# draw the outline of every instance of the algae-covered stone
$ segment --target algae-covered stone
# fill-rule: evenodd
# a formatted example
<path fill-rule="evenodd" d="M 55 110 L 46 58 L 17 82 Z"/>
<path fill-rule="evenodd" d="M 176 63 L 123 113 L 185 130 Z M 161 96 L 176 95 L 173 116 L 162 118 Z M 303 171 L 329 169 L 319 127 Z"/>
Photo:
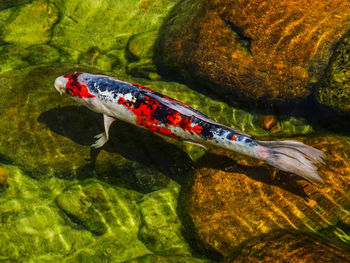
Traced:
<path fill-rule="evenodd" d="M 40 181 L 33 179 L 23 174 L 18 168 L 9 166 L 5 167 L 11 172 L 11 177 L 8 178 L 8 188 L 0 195 L 0 223 L 2 227 L 0 235 L 1 244 L 7 244 L 0 247 L 1 260 L 29 262 L 33 261 L 58 258 L 78 248 L 88 246 L 93 240 L 93 236 L 87 231 L 83 232 L 72 228 L 66 224 L 60 213 L 60 209 L 55 205 L 53 201 L 63 190 L 70 183 L 54 178 L 48 179 Z"/>
<path fill-rule="evenodd" d="M 34 45 L 27 49 L 27 51 L 29 54 L 27 58 L 27 59 L 32 65 L 39 64 L 52 63 L 58 61 L 59 61 L 60 55 L 58 50 L 51 46 L 47 45 Z"/>
<path fill-rule="evenodd" d="M 201 0 L 194 1 L 188 0 L 179 3 L 172 11 L 161 29 L 157 49 L 157 58 L 162 66 L 166 66 L 176 74 L 186 78 L 191 77 L 203 84 L 214 92 L 229 97 L 232 101 L 243 100 L 250 103 L 257 102 L 304 99 L 311 94 L 312 84 L 318 81 L 323 74 L 332 54 L 334 46 L 339 40 L 350 28 L 349 16 L 350 4 L 349 0 L 313 1 L 304 0 L 292 1 L 286 0 L 282 1 L 278 0 L 271 1 Z"/>
<path fill-rule="evenodd" d="M 146 32 L 138 34 L 131 36 L 128 43 L 126 47 L 128 53 L 127 53 L 129 60 L 138 60 L 146 58 L 151 58 L 153 55 L 154 44 L 156 40 L 158 35 L 156 31 L 151 31 L 153 32 Z"/>
<path fill-rule="evenodd" d="M 184 230 L 180 220 L 177 215 L 177 202 L 179 189 L 179 185 L 172 184 L 172 189 L 170 187 L 150 193 L 144 196 L 140 203 L 141 209 L 141 218 L 142 222 L 139 235 L 140 237 L 151 251 L 163 255 L 190 255 L 190 250 L 189 246 L 185 241 L 182 233 Z"/>
<path fill-rule="evenodd" d="M 135 192 L 121 188 L 115 189 L 107 185 L 101 185 L 100 183 L 93 181 L 89 181 L 83 185 L 79 184 L 65 190 L 57 199 L 57 203 L 61 209 L 75 220 L 82 223 L 89 231 L 102 235 L 107 232 L 114 232 L 114 234 L 123 235 L 135 235 L 138 231 L 138 227 L 140 223 L 139 212 L 135 203 L 139 201 L 141 195 Z"/>
<path fill-rule="evenodd" d="M 151 1 L 147 7 L 140 5 L 140 1 L 131 1 L 127 0 L 117 1 L 110 0 L 100 1 L 92 1 L 79 0 L 75 1 L 61 1 L 60 9 L 62 13 L 62 17 L 53 30 L 52 44 L 58 47 L 62 47 L 68 54 L 62 61 L 79 62 L 79 56 L 74 53 L 83 54 L 92 49 L 101 51 L 95 57 L 97 60 L 103 53 L 108 51 L 117 50 L 119 58 L 126 62 L 123 58 L 125 54 L 125 49 L 128 43 L 132 43 L 133 51 L 140 41 L 146 41 L 143 43 L 145 53 L 153 44 L 154 38 L 147 38 L 139 39 L 138 43 L 133 41 L 138 34 L 143 35 L 143 32 L 156 32 L 160 26 L 161 22 L 175 3 L 175 1 Z"/>
<path fill-rule="evenodd" d="M 301 262 L 337 263 L 350 262 L 350 253 L 333 245 L 328 243 L 324 240 L 300 233 L 287 232 L 283 231 L 276 231 L 274 232 L 252 238 L 241 248 L 237 251 L 229 258 L 225 260 L 225 263 L 243 263 L 248 262 L 255 263 L 264 263 L 273 262 L 277 263 L 288 262 Z"/>
<path fill-rule="evenodd" d="M 344 112 L 350 112 L 350 34 L 347 34 L 342 40 L 334 53 L 328 69 L 325 76 L 323 80 L 319 85 L 319 87 L 316 93 L 316 97 L 319 103 L 323 104 Z"/>
<path fill-rule="evenodd" d="M 79 62 L 83 65 L 88 65 L 93 66 L 100 69 L 100 70 L 107 71 L 111 71 L 115 67 L 122 66 L 122 62 L 119 57 L 121 55 L 116 52 L 106 52 L 102 51 L 97 48 L 92 48 L 87 51 L 86 52 L 81 54 L 79 58 Z"/>
<path fill-rule="evenodd" d="M 44 0 L 38 0 L 23 6 L 19 10 L 19 14 L 9 24 L 5 26 L 2 32 L 2 39 L 6 42 L 26 47 L 37 44 L 42 44 L 46 43 L 50 40 L 51 34 L 50 30 L 58 18 L 58 12 L 55 6 L 51 2 Z"/>
<path fill-rule="evenodd" d="M 8 180 L 9 187 L 2 192 L 0 198 L 0 222 L 2 229 L 0 236 L 1 243 L 6 245 L 0 247 L 1 261 L 40 262 L 54 262 L 66 260 L 70 262 L 99 262 L 103 261 L 120 262 L 139 257 L 151 253 L 137 236 L 140 220 L 139 210 L 135 202 L 135 195 L 139 200 L 142 195 L 130 190 L 119 188 L 115 189 L 96 180 L 83 181 L 80 186 L 76 182 L 56 178 L 37 180 L 25 175 L 17 168 L 9 166 L 5 168 L 12 172 Z M 96 235 L 84 228 L 81 221 L 74 221 L 55 204 L 60 203 L 68 211 L 74 212 L 78 206 L 76 198 L 81 201 L 80 208 L 84 210 L 77 214 L 82 220 L 91 219 L 90 226 L 97 217 L 109 228 L 105 235 Z M 79 196 L 79 192 L 74 196 L 74 190 L 79 187 L 86 195 Z M 93 218 L 83 217 L 92 211 Z M 68 201 L 63 198 L 70 198 Z"/>
<path fill-rule="evenodd" d="M 4 0 L 0 1 L 0 10 L 2 9 L 6 9 L 16 6 L 28 3 L 29 2 L 31 1 L 29 0 Z"/>
<path fill-rule="evenodd" d="M 1 62 L 0 67 L 0 73 L 10 71 L 15 69 L 28 67 L 29 65 L 28 61 L 26 61 L 26 57 L 28 56 L 28 52 L 25 49 L 9 45 L 5 45 L 5 46 L 0 47 L 0 58 Z"/>
<path fill-rule="evenodd" d="M 136 62 L 129 63 L 126 69 L 126 72 L 131 75 L 135 77 L 139 77 L 146 78 L 153 80 L 157 80 L 162 78 L 157 74 L 157 72 L 156 67 L 152 61 L 153 60 L 148 59 L 144 59 Z"/>
<path fill-rule="evenodd" d="M 201 166 L 196 172 L 193 180 L 185 194 L 184 203 L 200 239 L 204 244 L 227 256 L 241 243 L 255 236 L 279 229 L 296 229 L 317 234 L 332 242 L 344 247 L 350 248 L 350 237 L 347 230 L 350 223 L 350 200 L 347 194 L 349 190 L 350 163 L 348 157 L 350 153 L 350 143 L 345 138 L 329 136 L 321 137 L 302 139 L 305 143 L 321 150 L 326 153 L 325 164 L 320 167 L 319 174 L 325 181 L 325 185 L 314 185 L 294 175 L 274 169 L 257 160 L 244 157 L 242 155 L 218 151 L 216 155 L 211 154 L 204 158 Z"/>
<path fill-rule="evenodd" d="M 203 263 L 208 262 L 206 263 L 213 262 L 213 261 L 206 259 L 196 258 L 188 256 L 164 256 L 149 254 L 151 255 L 147 255 L 137 258 L 123 262 L 124 263 Z"/>

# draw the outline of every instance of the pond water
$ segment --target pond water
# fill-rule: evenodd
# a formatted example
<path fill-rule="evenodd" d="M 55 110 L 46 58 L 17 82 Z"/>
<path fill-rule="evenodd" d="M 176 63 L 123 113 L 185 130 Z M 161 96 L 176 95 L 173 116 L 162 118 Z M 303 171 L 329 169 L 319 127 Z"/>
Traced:
<path fill-rule="evenodd" d="M 303 246 L 309 249 L 301 258 L 328 251 L 329 258 L 350 260 L 347 254 L 350 249 L 350 186 L 350 141 L 348 115 L 307 99 L 272 107 L 241 104 L 201 86 L 201 81 L 187 81 L 164 71 L 154 58 L 155 47 L 170 13 L 182 1 L 172 0 L 73 0 L 23 0 L 19 1 L 0 1 L 0 250 L 0 262 L 220 262 L 249 262 L 247 252 L 241 247 L 246 243 L 250 251 L 260 250 L 254 244 L 269 247 L 274 242 L 275 255 L 283 255 Z M 90 148 L 95 135 L 103 131 L 103 117 L 81 106 L 67 96 L 59 96 L 53 85 L 56 77 L 75 72 L 84 72 L 104 74 L 145 86 L 174 98 L 202 112 L 218 122 L 242 131 L 260 139 L 273 140 L 286 138 L 300 140 L 325 152 L 327 157 L 319 172 L 326 185 L 312 184 L 294 175 L 274 169 L 260 161 L 218 149 L 206 149 L 169 138 L 159 136 L 145 130 L 120 121 L 112 124 L 110 141 L 100 150 Z M 302 240 L 297 245 L 290 240 Z"/>

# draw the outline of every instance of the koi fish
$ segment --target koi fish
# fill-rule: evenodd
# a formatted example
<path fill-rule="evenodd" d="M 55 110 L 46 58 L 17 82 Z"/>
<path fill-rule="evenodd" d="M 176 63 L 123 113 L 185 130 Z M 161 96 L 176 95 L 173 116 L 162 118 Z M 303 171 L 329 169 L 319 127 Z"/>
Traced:
<path fill-rule="evenodd" d="M 55 80 L 55 87 L 60 94 L 67 93 L 95 112 L 103 114 L 104 120 L 104 132 L 95 136 L 96 142 L 90 146 L 94 148 L 100 148 L 108 141 L 110 125 L 117 119 L 145 128 L 159 134 L 176 138 L 189 142 L 202 145 L 214 145 L 231 151 L 235 151 L 264 161 L 269 164 L 282 170 L 296 174 L 312 182 L 323 183 L 314 164 L 322 163 L 325 156 L 323 152 L 300 142 L 288 140 L 282 141 L 261 141 L 252 139 L 249 135 L 216 122 L 200 112 L 176 100 L 145 87 L 135 84 L 128 83 L 109 76 L 84 73 L 77 73 L 69 75 L 61 76 Z"/>

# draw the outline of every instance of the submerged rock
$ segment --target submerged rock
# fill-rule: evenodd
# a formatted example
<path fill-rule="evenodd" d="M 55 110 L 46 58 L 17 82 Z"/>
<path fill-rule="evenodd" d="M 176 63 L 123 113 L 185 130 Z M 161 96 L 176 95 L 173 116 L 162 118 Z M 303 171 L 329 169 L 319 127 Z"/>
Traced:
<path fill-rule="evenodd" d="M 182 229 L 177 215 L 173 210 L 179 189 L 178 184 L 173 184 L 168 188 L 148 194 L 141 194 L 134 191 L 118 187 L 112 187 L 96 179 L 80 180 L 67 180 L 54 177 L 47 179 L 43 178 L 39 180 L 31 178 L 15 167 L 5 166 L 12 173 L 8 180 L 8 187 L 1 192 L 0 199 L 0 223 L 2 227 L 0 239 L 7 246 L 0 246 L 1 260 L 27 262 L 35 261 L 50 262 L 123 262 L 138 259 L 142 262 L 148 258 L 165 260 L 169 258 L 170 262 L 208 262 L 204 259 L 194 258 L 184 239 L 180 237 L 179 229 Z M 161 256 L 151 250 L 157 242 L 163 245 L 164 250 L 159 252 Z M 154 237 L 158 234 L 156 242 L 151 243 L 144 237 Z"/>
<path fill-rule="evenodd" d="M 44 44 L 48 42 L 51 38 L 51 34 L 50 30 L 58 19 L 58 12 L 57 8 L 53 4 L 48 1 L 44 0 L 37 0 L 20 8 L 18 15 L 2 29 L 2 36 L 3 41 L 21 46 L 26 47 L 37 44 Z"/>
<path fill-rule="evenodd" d="M 325 165 L 321 165 L 319 173 L 325 181 L 325 185 L 314 185 L 294 175 L 280 171 L 266 165 L 261 161 L 244 157 L 238 154 L 219 151 L 204 158 L 202 164 L 196 171 L 192 182 L 187 190 L 183 201 L 200 239 L 204 244 L 218 251 L 226 256 L 235 248 L 252 237 L 280 229 L 295 229 L 320 235 L 326 239 L 345 247 L 350 247 L 350 237 L 347 233 L 348 226 L 350 226 L 350 200 L 347 194 L 349 190 L 350 163 L 348 157 L 350 153 L 350 144 L 345 138 L 328 136 L 303 139 L 305 143 L 326 152 Z"/>
<path fill-rule="evenodd" d="M 323 240 L 300 233 L 287 232 L 283 231 L 276 231 L 274 232 L 252 238 L 247 242 L 237 251 L 229 258 L 225 260 L 225 263 L 241 263 L 249 262 L 253 263 L 257 262 L 261 263 L 276 262 L 274 263 L 291 262 L 299 263 L 306 262 L 331 263 L 337 263 L 350 262 L 350 253 L 346 251 L 327 243 Z"/>
<path fill-rule="evenodd" d="M 7 186 L 8 183 L 7 182 L 10 175 L 10 171 L 4 167 L 0 166 L 0 187 L 4 187 Z"/>
<path fill-rule="evenodd" d="M 183 1 L 174 8 L 162 28 L 158 44 L 157 59 L 161 61 L 161 65 L 165 65 L 176 73 L 186 77 L 191 76 L 217 93 L 228 96 L 233 101 L 242 100 L 252 102 L 262 101 L 293 100 L 305 98 L 310 95 L 311 85 L 319 80 L 328 64 L 334 46 L 339 40 L 350 28 L 349 16 L 350 2 L 341 0 L 323 1 L 309 1 L 305 0 L 291 1 L 271 1 L 199 0 L 197 1 Z"/>
<path fill-rule="evenodd" d="M 141 207 L 141 226 L 139 235 L 149 249 L 153 252 L 162 255 L 190 255 L 190 248 L 184 239 L 183 234 L 185 230 L 180 221 L 177 215 L 177 203 L 179 187 L 173 184 L 171 188 L 170 187 L 147 194 L 139 203 Z"/>
<path fill-rule="evenodd" d="M 24 4 L 30 2 L 30 0 L 3 0 L 1 1 L 0 2 L 0 10 L 5 9 L 6 9 L 16 6 Z"/>
<path fill-rule="evenodd" d="M 137 233 L 140 222 L 139 212 L 135 204 L 142 196 L 131 191 L 120 188 L 115 189 L 106 185 L 102 185 L 94 180 L 83 185 L 75 185 L 64 191 L 57 199 L 58 206 L 68 215 L 74 220 L 82 223 L 87 229 L 93 233 L 101 235 L 113 230 L 113 233 L 119 236 L 123 235 L 125 236 L 132 235 Z"/>
<path fill-rule="evenodd" d="M 323 80 L 320 84 L 316 92 L 316 97 L 319 103 L 323 104 L 344 112 L 350 113 L 350 34 L 347 34 L 342 40 L 335 51 L 326 74 Z"/>
<path fill-rule="evenodd" d="M 187 256 L 163 256 L 155 255 L 149 254 L 151 255 L 147 255 L 137 258 L 123 262 L 124 263 L 203 263 L 208 262 L 206 263 L 213 262 L 213 261 L 205 259 L 195 258 Z"/>

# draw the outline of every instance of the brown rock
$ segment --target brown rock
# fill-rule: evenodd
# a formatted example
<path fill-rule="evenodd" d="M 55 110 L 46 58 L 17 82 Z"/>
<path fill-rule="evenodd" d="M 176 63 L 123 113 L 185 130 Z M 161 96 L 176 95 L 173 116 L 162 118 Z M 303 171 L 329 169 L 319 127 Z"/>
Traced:
<path fill-rule="evenodd" d="M 205 157 L 200 168 L 196 170 L 193 180 L 185 194 L 185 203 L 189 214 L 199 238 L 205 245 L 215 249 L 226 256 L 236 247 L 252 237 L 280 229 L 294 229 L 317 234 L 337 244 L 345 246 L 343 242 L 349 239 L 345 227 L 350 224 L 350 200 L 347 193 L 350 189 L 349 181 L 350 177 L 350 143 L 345 139 L 338 137 L 318 137 L 302 140 L 306 143 L 324 151 L 327 155 L 325 162 L 320 168 L 319 173 L 325 181 L 325 185 L 314 185 L 292 174 L 283 172 L 266 165 L 261 161 L 245 157 L 239 154 L 224 152 L 219 150 L 214 154 L 210 154 Z"/>
<path fill-rule="evenodd" d="M 160 58 L 170 69 L 174 69 L 186 76 L 190 75 L 206 84 L 216 92 L 226 95 L 235 95 L 235 100 L 242 99 L 251 101 L 306 98 L 310 93 L 311 83 L 317 82 L 326 68 L 334 46 L 350 27 L 350 2 L 346 0 L 314 1 L 302 0 L 289 1 L 285 0 L 259 1 L 235 0 L 204 0 L 191 1 L 187 0 L 182 2 L 173 10 L 163 28 L 162 37 L 158 42 L 158 51 Z"/>
<path fill-rule="evenodd" d="M 0 166 L 0 186 L 7 186 L 7 181 L 10 174 L 9 171 L 5 168 Z"/>
<path fill-rule="evenodd" d="M 350 253 L 332 245 L 325 243 L 325 241 L 300 233 L 290 233 L 283 231 L 277 231 L 275 232 L 253 238 L 246 243 L 243 247 L 232 256 L 225 261 L 225 263 L 236 263 L 245 262 L 256 263 L 254 262 L 265 263 L 269 262 L 280 263 L 284 262 L 295 263 L 313 262 L 322 263 L 339 263 L 350 262 Z"/>
<path fill-rule="evenodd" d="M 271 115 L 261 115 L 259 118 L 262 127 L 264 127 L 264 128 L 272 133 L 277 133 L 281 131 L 281 126 L 276 117 L 277 116 Z"/>

